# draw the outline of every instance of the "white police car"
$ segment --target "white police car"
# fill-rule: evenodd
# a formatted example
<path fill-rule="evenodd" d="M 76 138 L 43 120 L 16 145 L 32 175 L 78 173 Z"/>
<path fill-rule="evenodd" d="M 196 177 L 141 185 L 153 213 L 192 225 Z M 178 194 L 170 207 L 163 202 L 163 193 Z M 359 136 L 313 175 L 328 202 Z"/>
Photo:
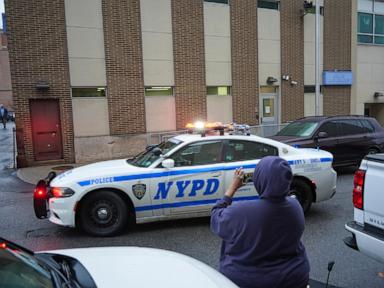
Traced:
<path fill-rule="evenodd" d="M 46 287 L 59 288 L 63 287 L 114 288 L 136 287 L 149 288 L 157 287 L 162 288 L 193 288 L 197 287 L 212 288 L 234 288 L 238 287 L 224 276 L 204 263 L 187 256 L 173 252 L 159 249 L 135 247 L 107 247 L 71 249 L 37 252 L 33 252 L 13 243 L 0 238 L 0 287 Z"/>
<path fill-rule="evenodd" d="M 154 147 L 150 147 L 145 151 L 131 159 L 113 160 L 88 165 L 70 170 L 57 176 L 50 174 L 45 180 L 41 180 L 36 187 L 34 195 L 35 214 L 39 218 L 47 218 L 49 209 L 49 220 L 59 225 L 81 228 L 89 234 L 97 236 L 107 236 L 119 233 L 131 222 L 141 223 L 172 219 L 208 216 L 213 203 L 220 199 L 231 182 L 236 168 L 243 167 L 246 176 L 244 180 L 247 184 L 240 188 L 233 201 L 253 200 L 258 198 L 251 179 L 252 173 L 259 160 L 264 156 L 277 155 L 287 160 L 291 165 L 294 175 L 292 188 L 306 213 L 309 209 L 312 203 L 329 199 L 336 193 L 336 173 L 332 167 L 333 155 L 325 151 L 314 149 L 299 149 L 273 140 L 251 135 L 231 135 L 220 130 L 221 135 L 195 134 L 185 134 L 174 137 Z M 237 129 L 234 134 L 239 134 Z"/>

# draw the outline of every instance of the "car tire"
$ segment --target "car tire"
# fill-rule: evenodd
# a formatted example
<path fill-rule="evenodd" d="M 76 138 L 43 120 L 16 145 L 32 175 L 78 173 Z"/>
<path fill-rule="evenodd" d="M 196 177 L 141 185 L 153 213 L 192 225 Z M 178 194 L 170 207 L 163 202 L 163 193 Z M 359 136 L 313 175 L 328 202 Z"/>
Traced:
<path fill-rule="evenodd" d="M 105 190 L 101 190 L 91 194 L 91 195 L 84 199 L 81 205 L 79 221 L 81 229 L 89 235 L 102 237 L 118 235 L 127 225 L 129 221 L 129 215 L 127 206 L 119 195 L 115 192 Z"/>
<path fill-rule="evenodd" d="M 297 199 L 302 207 L 304 213 L 307 214 L 309 211 L 311 207 L 313 200 L 313 195 L 312 190 L 310 186 L 305 180 L 298 178 L 294 178 L 291 187 L 290 195 L 295 195 Z"/>

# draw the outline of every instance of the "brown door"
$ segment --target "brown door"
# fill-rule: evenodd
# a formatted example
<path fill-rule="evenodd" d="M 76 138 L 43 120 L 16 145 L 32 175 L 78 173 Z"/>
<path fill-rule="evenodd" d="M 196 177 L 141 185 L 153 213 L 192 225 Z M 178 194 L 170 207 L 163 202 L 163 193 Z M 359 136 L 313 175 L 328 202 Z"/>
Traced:
<path fill-rule="evenodd" d="M 44 160 L 54 160 L 63 158 L 62 151 L 61 126 L 59 104 L 58 100 L 31 100 L 30 105 L 34 150 L 35 160 L 39 161 Z"/>

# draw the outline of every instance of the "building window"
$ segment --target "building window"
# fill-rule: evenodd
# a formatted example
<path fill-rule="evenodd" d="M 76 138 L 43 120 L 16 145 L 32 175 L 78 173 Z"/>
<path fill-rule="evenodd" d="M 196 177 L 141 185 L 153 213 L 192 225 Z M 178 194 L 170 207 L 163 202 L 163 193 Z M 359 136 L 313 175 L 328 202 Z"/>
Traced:
<path fill-rule="evenodd" d="M 163 86 L 155 87 L 157 86 L 152 86 L 148 87 L 145 87 L 145 96 L 173 96 L 173 87 Z"/>
<path fill-rule="evenodd" d="M 262 0 L 258 0 L 258 8 L 263 8 L 268 9 L 279 10 L 279 2 L 275 1 Z"/>
<path fill-rule="evenodd" d="M 105 97 L 106 95 L 106 88 L 104 87 L 87 87 L 85 88 L 72 88 L 72 97 Z"/>
<path fill-rule="evenodd" d="M 384 0 L 359 0 L 358 3 L 358 43 L 369 44 L 373 44 L 384 45 Z"/>
<path fill-rule="evenodd" d="M 316 86 L 314 85 L 305 85 L 304 87 L 304 91 L 305 95 L 307 93 L 316 93 Z M 320 85 L 320 93 L 323 93 L 323 87 L 324 86 Z"/>
<path fill-rule="evenodd" d="M 308 9 L 305 10 L 306 13 L 315 14 L 316 12 L 316 7 L 317 6 L 313 5 L 312 8 Z M 320 6 L 320 15 L 324 16 L 324 7 L 322 6 Z"/>
<path fill-rule="evenodd" d="M 229 4 L 229 0 L 203 0 L 206 2 L 218 3 L 223 4 Z"/>
<path fill-rule="evenodd" d="M 210 86 L 208 87 L 207 88 L 207 95 L 212 95 L 225 96 L 230 95 L 230 86 Z"/>

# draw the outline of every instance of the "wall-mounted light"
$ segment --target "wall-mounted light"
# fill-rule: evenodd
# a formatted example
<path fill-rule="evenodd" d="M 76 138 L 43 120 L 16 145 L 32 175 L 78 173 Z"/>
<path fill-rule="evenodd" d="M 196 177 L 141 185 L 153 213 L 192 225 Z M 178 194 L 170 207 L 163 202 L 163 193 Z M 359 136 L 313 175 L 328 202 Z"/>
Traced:
<path fill-rule="evenodd" d="M 277 82 L 279 81 L 275 78 L 271 76 L 269 76 L 266 81 L 268 83 L 266 84 L 272 85 L 276 82 Z"/>
<path fill-rule="evenodd" d="M 283 75 L 282 78 L 282 80 L 289 81 L 290 77 L 289 75 Z"/>
<path fill-rule="evenodd" d="M 35 89 L 41 90 L 45 90 L 50 88 L 50 86 L 48 82 L 44 81 L 38 81 L 35 86 L 37 88 Z"/>

